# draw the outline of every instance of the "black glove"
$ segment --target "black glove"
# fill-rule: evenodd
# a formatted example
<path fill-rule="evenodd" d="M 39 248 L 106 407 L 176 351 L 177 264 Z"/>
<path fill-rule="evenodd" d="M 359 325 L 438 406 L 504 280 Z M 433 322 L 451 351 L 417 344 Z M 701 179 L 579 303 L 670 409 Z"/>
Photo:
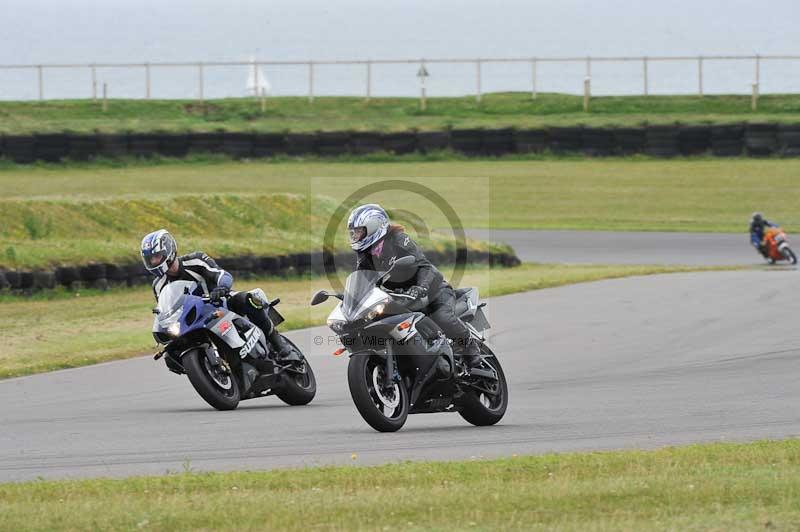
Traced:
<path fill-rule="evenodd" d="M 220 304 L 223 298 L 228 297 L 230 293 L 230 288 L 222 286 L 218 286 L 211 290 L 209 295 L 210 301 L 214 304 Z"/>
<path fill-rule="evenodd" d="M 407 295 L 412 296 L 415 300 L 419 300 L 427 296 L 428 292 L 427 288 L 415 285 L 407 290 Z"/>

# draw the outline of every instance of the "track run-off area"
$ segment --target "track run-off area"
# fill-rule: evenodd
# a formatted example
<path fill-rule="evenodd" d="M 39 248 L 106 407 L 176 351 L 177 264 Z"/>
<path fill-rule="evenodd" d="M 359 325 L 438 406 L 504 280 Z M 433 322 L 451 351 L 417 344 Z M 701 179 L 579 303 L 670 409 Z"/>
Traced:
<path fill-rule="evenodd" d="M 800 436 L 800 334 L 796 326 L 800 307 L 800 272 L 783 266 L 751 270 L 672 274 L 602 281 L 488 299 L 489 343 L 503 363 L 511 390 L 507 416 L 495 427 L 474 428 L 455 414 L 413 415 L 400 433 L 378 434 L 368 427 L 355 410 L 346 385 L 346 357 L 331 357 L 330 331 L 321 327 L 288 333 L 309 357 L 318 379 L 318 395 L 308 407 L 288 407 L 274 397 L 243 402 L 235 412 L 215 412 L 196 394 L 185 377 L 178 377 L 147 357 L 0 381 L 0 482 L 34 479 L 158 474 L 186 470 L 236 470 L 328 464 L 372 464 L 411 459 L 464 459 L 557 451 L 652 447 L 695 442 Z M 490 232 L 493 239 L 511 243 L 524 261 L 557 262 L 720 264 L 759 264 L 745 236 L 642 233 Z"/>

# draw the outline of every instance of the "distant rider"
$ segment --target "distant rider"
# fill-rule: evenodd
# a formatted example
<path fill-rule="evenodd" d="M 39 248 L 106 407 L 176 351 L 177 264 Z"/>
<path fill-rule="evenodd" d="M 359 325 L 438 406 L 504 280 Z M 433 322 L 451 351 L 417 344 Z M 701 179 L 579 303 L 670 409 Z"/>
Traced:
<path fill-rule="evenodd" d="M 268 302 L 264 299 L 262 291 L 232 293 L 233 278 L 231 274 L 219 267 L 215 261 L 203 252 L 197 252 L 177 257 L 177 242 L 168 231 L 162 229 L 144 236 L 141 245 L 141 256 L 146 269 L 156 277 L 152 285 L 156 301 L 166 285 L 174 281 L 192 281 L 198 284 L 197 295 L 204 295 L 209 297 L 212 303 L 220 306 L 227 297 L 227 306 L 231 311 L 244 316 L 261 329 L 280 358 L 291 354 L 291 348 L 276 330 L 268 316 L 266 306 Z"/>
<path fill-rule="evenodd" d="M 425 256 L 401 225 L 391 224 L 385 210 L 376 204 L 364 204 L 353 210 L 348 221 L 348 228 L 352 250 L 357 252 L 357 270 L 371 270 L 388 271 L 396 259 L 408 256 L 415 257 L 415 272 L 406 282 L 397 282 L 387 281 L 386 286 L 391 289 L 400 289 L 417 299 L 427 296 L 429 302 L 425 312 L 453 342 L 454 351 L 466 365 L 472 367 L 479 366 L 481 362 L 478 345 L 471 337 L 469 330 L 455 314 L 456 297 L 453 288 L 443 279 L 443 275 L 437 269 Z"/>
<path fill-rule="evenodd" d="M 765 233 L 767 228 L 778 227 L 778 225 L 771 222 L 764 218 L 763 214 L 759 212 L 755 212 L 752 216 L 750 224 L 750 233 L 751 243 L 764 258 L 769 258 L 767 246 L 765 239 Z"/>

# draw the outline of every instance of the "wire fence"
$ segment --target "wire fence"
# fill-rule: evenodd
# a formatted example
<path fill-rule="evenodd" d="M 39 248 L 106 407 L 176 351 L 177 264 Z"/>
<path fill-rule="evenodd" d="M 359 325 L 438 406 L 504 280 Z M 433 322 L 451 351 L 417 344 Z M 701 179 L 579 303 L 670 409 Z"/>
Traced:
<path fill-rule="evenodd" d="M 698 56 L 656 56 L 392 59 L 278 61 L 257 59 L 244 61 L 151 62 L 0 65 L 0 98 L 24 100 L 74 98 L 126 97 L 139 99 L 162 98 L 204 99 L 228 96 L 253 96 L 282 95 L 305 96 L 309 102 L 322 95 L 360 96 L 366 99 L 381 95 L 412 96 L 473 94 L 478 102 L 487 91 L 529 91 L 533 99 L 541 91 L 592 94 L 593 86 L 596 94 L 641 95 L 679 93 L 703 95 L 713 93 L 746 94 L 764 92 L 764 71 L 770 69 L 770 92 L 793 93 L 800 87 L 800 55 L 702 55 Z M 249 75 L 247 86 L 239 81 L 244 73 Z M 155 76 L 160 76 L 158 92 L 154 86 Z M 276 86 L 274 92 L 265 72 Z"/>

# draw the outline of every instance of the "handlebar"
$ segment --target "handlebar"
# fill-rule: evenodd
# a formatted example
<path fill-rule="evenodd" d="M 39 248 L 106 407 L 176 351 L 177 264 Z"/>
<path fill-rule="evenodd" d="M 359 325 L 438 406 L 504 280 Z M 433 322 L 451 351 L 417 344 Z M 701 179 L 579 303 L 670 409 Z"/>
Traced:
<path fill-rule="evenodd" d="M 429 302 L 429 299 L 427 295 L 418 299 L 407 294 L 404 290 L 400 289 L 391 290 L 384 287 L 383 288 L 390 296 L 401 299 L 403 301 L 397 301 L 407 306 L 411 310 L 420 310 L 428 306 Z"/>
<path fill-rule="evenodd" d="M 220 307 L 230 299 L 231 295 L 225 296 L 221 298 L 218 302 L 213 301 L 209 295 L 202 295 L 201 298 L 203 302 L 209 303 L 217 307 Z"/>
<path fill-rule="evenodd" d="M 401 289 L 397 289 L 393 290 L 383 287 L 384 291 L 385 291 L 391 295 L 399 297 L 411 299 L 415 299 L 414 297 L 410 295 L 405 291 Z"/>

